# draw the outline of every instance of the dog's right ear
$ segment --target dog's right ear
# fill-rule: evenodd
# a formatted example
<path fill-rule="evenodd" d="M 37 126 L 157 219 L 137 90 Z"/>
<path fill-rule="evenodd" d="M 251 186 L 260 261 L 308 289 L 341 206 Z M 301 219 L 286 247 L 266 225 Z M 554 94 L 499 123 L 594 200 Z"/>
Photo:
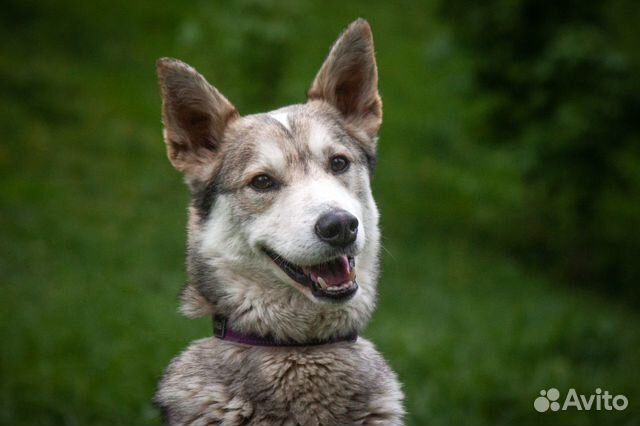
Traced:
<path fill-rule="evenodd" d="M 239 116 L 235 107 L 201 75 L 192 67 L 176 59 L 162 58 L 157 61 L 157 71 L 162 97 L 162 114 L 164 126 L 164 135 L 169 159 L 175 168 L 190 178 L 198 178 L 211 163 L 219 149 L 225 129 L 230 122 Z"/>

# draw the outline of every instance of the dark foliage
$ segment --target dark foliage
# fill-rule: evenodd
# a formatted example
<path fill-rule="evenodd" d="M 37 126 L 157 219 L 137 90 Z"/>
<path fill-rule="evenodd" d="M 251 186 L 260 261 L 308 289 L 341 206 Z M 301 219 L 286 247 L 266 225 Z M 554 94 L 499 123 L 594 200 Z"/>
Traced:
<path fill-rule="evenodd" d="M 544 263 L 569 278 L 572 283 L 594 285 L 608 292 L 625 295 L 638 294 L 633 288 L 640 277 L 640 207 L 629 200 L 640 200 L 640 93 L 638 56 L 630 39 L 640 40 L 640 32 L 630 24 L 629 15 L 637 6 L 620 2 L 585 1 L 543 2 L 532 0 L 493 0 L 478 3 L 466 0 L 453 0 L 442 3 L 441 12 L 451 24 L 455 37 L 473 55 L 474 79 L 473 96 L 480 106 L 471 123 L 485 141 L 496 144 L 509 144 L 519 162 L 526 190 L 522 231 L 514 233 L 509 243 L 529 259 Z"/>

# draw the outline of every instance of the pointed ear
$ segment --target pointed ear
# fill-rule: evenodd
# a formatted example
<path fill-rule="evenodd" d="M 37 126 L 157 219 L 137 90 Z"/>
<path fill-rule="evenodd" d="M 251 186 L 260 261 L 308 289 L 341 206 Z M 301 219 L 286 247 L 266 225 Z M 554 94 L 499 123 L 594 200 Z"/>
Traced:
<path fill-rule="evenodd" d="M 372 138 L 376 136 L 382 121 L 382 104 L 378 91 L 378 76 L 375 58 L 372 33 L 368 22 L 363 19 L 359 19 L 350 24 L 334 44 L 329 54 L 317 75 L 308 92 L 309 100 L 320 99 L 332 104 L 342 113 L 346 120 L 367 133 Z"/>
<path fill-rule="evenodd" d="M 194 178 L 201 174 L 204 167 L 210 164 L 219 148 L 224 131 L 230 121 L 240 116 L 234 106 L 200 74 L 192 67 L 176 59 L 162 58 L 157 61 L 157 71 L 162 97 L 162 114 L 164 126 L 164 135 L 169 159 L 175 168 L 189 177 Z"/>

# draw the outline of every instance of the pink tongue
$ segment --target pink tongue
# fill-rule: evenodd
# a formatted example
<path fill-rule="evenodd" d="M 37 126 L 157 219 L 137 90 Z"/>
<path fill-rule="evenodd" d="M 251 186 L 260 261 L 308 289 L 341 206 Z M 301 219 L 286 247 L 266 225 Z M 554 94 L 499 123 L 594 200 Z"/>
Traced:
<path fill-rule="evenodd" d="M 345 283 L 351 281 L 351 268 L 347 256 L 342 256 L 335 259 L 330 262 L 317 265 L 306 268 L 313 281 L 318 282 L 318 277 L 322 277 L 328 286 L 337 286 Z"/>

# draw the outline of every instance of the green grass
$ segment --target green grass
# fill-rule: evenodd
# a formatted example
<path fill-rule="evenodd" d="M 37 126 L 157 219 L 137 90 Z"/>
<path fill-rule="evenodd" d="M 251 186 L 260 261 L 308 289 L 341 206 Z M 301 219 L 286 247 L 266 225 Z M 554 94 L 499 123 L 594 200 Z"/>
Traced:
<path fill-rule="evenodd" d="M 3 131 L 0 154 L 0 425 L 157 425 L 160 419 L 150 403 L 156 381 L 169 360 L 195 338 L 209 335 L 208 320 L 189 321 L 176 314 L 176 295 L 184 280 L 183 266 L 186 190 L 166 159 L 160 131 L 159 103 L 153 65 L 157 56 L 176 55 L 197 66 L 246 113 L 300 100 L 330 43 L 345 24 L 359 15 L 372 21 L 377 44 L 385 111 L 375 192 L 383 214 L 384 271 L 378 310 L 365 335 L 376 342 L 398 373 L 407 394 L 408 424 L 639 424 L 640 389 L 634 376 L 640 366 L 640 315 L 622 305 L 577 288 L 569 288 L 536 271 L 523 268 L 493 242 L 496 234 L 510 232 L 522 193 L 516 170 L 505 152 L 489 150 L 471 142 L 461 129 L 462 116 L 467 113 L 461 96 L 469 80 L 464 59 L 432 16 L 432 5 L 401 4 L 391 9 L 383 4 L 277 3 L 250 1 L 215 6 L 199 2 L 183 8 L 177 2 L 167 8 L 137 2 L 93 4 L 71 2 L 12 3 L 0 29 L 0 123 Z M 551 387 L 591 394 L 597 386 L 629 397 L 630 405 L 626 412 L 593 412 L 536 413 L 531 406 L 540 389 Z M 251 55 L 252 30 L 269 40 L 263 48 L 287 52 L 273 75 L 275 90 L 249 80 L 269 75 L 242 68 L 239 64 L 265 60 Z"/>

